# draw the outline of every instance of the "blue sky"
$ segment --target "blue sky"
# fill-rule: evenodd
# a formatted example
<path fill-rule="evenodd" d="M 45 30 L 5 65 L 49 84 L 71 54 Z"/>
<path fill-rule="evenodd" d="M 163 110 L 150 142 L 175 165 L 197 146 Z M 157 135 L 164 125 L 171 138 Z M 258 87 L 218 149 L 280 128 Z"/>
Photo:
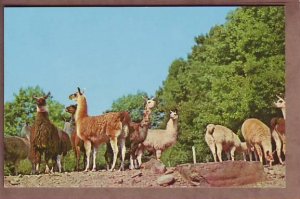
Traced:
<path fill-rule="evenodd" d="M 153 96 L 167 75 L 170 64 L 177 58 L 186 58 L 194 43 L 194 37 L 201 34 L 205 34 L 216 24 L 223 24 L 229 11 L 234 11 L 235 7 L 177 7 L 169 8 L 165 7 L 115 8 L 103 8 L 5 8 L 4 17 L 5 28 L 4 35 L 4 101 L 11 101 L 20 88 L 39 85 L 46 92 L 51 91 L 53 98 L 66 106 L 74 103 L 68 99 L 68 95 L 76 91 L 77 86 L 86 89 L 89 111 L 90 115 L 97 115 L 110 108 L 112 102 L 122 96 L 129 94 L 134 94 L 138 91 L 144 91 Z"/>

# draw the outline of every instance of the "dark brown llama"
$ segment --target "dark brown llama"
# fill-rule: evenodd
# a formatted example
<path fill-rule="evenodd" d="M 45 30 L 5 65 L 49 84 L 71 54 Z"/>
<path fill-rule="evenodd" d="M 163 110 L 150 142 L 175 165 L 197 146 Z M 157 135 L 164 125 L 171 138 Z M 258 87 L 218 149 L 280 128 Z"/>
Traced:
<path fill-rule="evenodd" d="M 61 154 L 60 149 L 60 140 L 58 130 L 54 125 L 49 119 L 49 115 L 48 110 L 46 103 L 46 99 L 50 96 L 50 91 L 46 96 L 38 97 L 32 96 L 35 100 L 37 107 L 37 111 L 32 133 L 30 139 L 31 145 L 30 143 L 31 152 L 33 160 L 32 165 L 32 174 L 39 172 L 39 166 L 41 162 L 41 158 L 44 153 L 45 157 L 46 168 L 45 173 L 53 172 L 56 162 L 57 155 Z M 50 171 L 48 163 L 51 158 L 52 162 L 52 168 Z"/>
<path fill-rule="evenodd" d="M 141 144 L 146 138 L 149 127 L 150 129 L 151 121 L 151 113 L 156 104 L 154 98 L 148 99 L 147 97 L 143 97 L 144 99 L 144 105 L 143 118 L 141 122 L 130 122 L 129 132 L 129 136 L 127 138 L 126 143 L 130 148 L 129 154 L 130 156 L 130 165 L 129 169 L 139 168 L 138 167 L 138 165 L 136 161 L 136 151 L 140 142 Z M 107 165 L 107 169 L 109 169 L 109 165 L 111 164 L 112 150 L 109 144 L 107 146 L 105 154 L 105 157 Z"/>

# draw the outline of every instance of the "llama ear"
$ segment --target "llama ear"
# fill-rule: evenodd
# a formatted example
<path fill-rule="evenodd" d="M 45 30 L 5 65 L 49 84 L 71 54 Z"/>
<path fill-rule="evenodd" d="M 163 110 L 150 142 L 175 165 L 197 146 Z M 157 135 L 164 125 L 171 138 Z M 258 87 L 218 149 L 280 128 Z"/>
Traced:
<path fill-rule="evenodd" d="M 283 101 L 285 100 L 278 95 L 275 96 L 280 100 L 284 100 Z"/>
<path fill-rule="evenodd" d="M 37 100 L 38 98 L 39 97 L 33 96 L 32 97 L 32 98 Z"/>
<path fill-rule="evenodd" d="M 146 101 L 148 100 L 148 97 L 144 96 L 141 97 Z"/>
<path fill-rule="evenodd" d="M 82 94 L 79 87 L 77 87 L 79 94 L 82 95 Z"/>
<path fill-rule="evenodd" d="M 49 91 L 47 95 L 42 98 L 47 99 L 51 94 Z"/>

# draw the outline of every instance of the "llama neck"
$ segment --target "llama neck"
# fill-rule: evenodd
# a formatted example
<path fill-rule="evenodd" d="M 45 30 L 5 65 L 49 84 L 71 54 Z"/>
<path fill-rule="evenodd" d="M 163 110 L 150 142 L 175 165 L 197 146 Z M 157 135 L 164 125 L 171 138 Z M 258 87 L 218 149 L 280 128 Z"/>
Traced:
<path fill-rule="evenodd" d="M 36 119 L 47 118 L 49 118 L 49 116 L 48 112 L 37 112 L 37 116 Z"/>
<path fill-rule="evenodd" d="M 77 109 L 75 115 L 75 121 L 81 120 L 80 119 L 88 116 L 87 111 L 87 105 L 86 98 L 83 96 L 82 96 L 78 99 L 77 104 Z"/>
<path fill-rule="evenodd" d="M 177 135 L 178 131 L 177 133 L 178 120 L 169 119 L 168 123 L 167 124 L 166 129 L 167 133 L 169 133 Z"/>
<path fill-rule="evenodd" d="M 141 124 L 145 124 L 147 127 L 151 122 L 151 116 L 150 118 L 151 113 L 151 109 L 145 109 L 144 112 L 145 114 L 143 116 L 143 120 L 142 118 Z"/>
<path fill-rule="evenodd" d="M 41 107 L 37 106 L 37 111 L 38 113 L 42 113 L 47 112 L 48 114 L 49 110 L 48 112 L 48 107 L 46 106 L 39 106 Z"/>
<path fill-rule="evenodd" d="M 281 109 L 283 116 L 284 119 L 286 119 L 286 109 L 287 108 L 283 107 Z"/>

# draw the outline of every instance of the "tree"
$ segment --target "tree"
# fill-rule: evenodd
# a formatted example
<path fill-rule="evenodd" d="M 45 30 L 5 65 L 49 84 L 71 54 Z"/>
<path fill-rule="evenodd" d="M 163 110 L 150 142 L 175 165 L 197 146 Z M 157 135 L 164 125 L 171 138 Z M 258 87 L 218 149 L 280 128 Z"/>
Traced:
<path fill-rule="evenodd" d="M 195 37 L 195 44 L 186 60 L 180 59 L 173 62 L 170 67 L 168 76 L 156 94 L 159 100 L 160 110 L 167 110 L 175 106 L 179 109 L 179 122 L 180 130 L 177 144 L 163 155 L 162 160 L 174 164 L 192 160 L 191 146 L 196 146 L 197 158 L 200 162 L 211 160 L 210 152 L 204 140 L 205 126 L 210 123 L 220 124 L 228 127 L 237 133 L 245 119 L 252 117 L 257 118 L 268 124 L 271 118 L 277 115 L 280 116 L 280 112 L 272 107 L 272 103 L 276 98 L 276 94 L 284 93 L 285 86 L 284 27 L 284 7 L 241 7 L 230 13 L 225 24 L 213 26 L 208 34 Z"/>
<path fill-rule="evenodd" d="M 5 135 L 19 135 L 22 127 L 28 121 L 31 125 L 35 118 L 36 106 L 32 96 L 42 96 L 46 93 L 38 86 L 35 87 L 20 88 L 18 94 L 14 94 L 14 100 L 10 102 L 6 102 L 4 106 L 4 131 Z M 52 96 L 50 96 L 47 101 L 47 104 L 49 108 L 49 112 L 50 120 L 58 127 L 62 128 L 64 123 L 64 118 L 66 118 L 69 116 L 63 111 L 65 106 L 54 100 Z"/>

